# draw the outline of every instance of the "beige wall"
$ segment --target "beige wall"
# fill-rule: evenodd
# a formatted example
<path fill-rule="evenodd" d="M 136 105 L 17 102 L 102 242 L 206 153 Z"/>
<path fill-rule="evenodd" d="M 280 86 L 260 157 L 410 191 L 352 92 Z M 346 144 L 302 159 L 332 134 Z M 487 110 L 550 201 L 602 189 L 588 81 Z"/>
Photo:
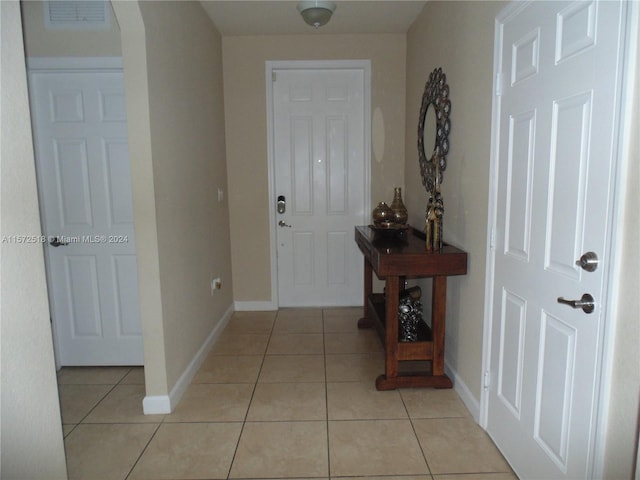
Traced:
<path fill-rule="evenodd" d="M 42 242 L 14 243 L 10 240 L 0 242 L 0 341 L 0 405 L 1 436 L 0 459 L 2 479 L 58 480 L 67 478 L 53 351 L 46 286 Z M 0 152 L 0 232 L 0 236 L 24 235 L 41 236 L 41 231 L 36 184 L 34 154 L 32 144 L 19 3 L 15 1 L 1 1 L 0 8 L 2 109 L 1 113 Z"/>
<path fill-rule="evenodd" d="M 226 189 L 226 170 L 222 81 L 222 61 L 221 38 L 198 2 L 145 2 L 118 2 L 114 4 L 121 26 L 129 127 L 141 308 L 144 338 L 147 396 L 166 395 L 174 386 L 208 336 L 231 306 L 233 297 L 230 258 L 229 219 L 227 202 L 217 202 L 217 188 Z M 211 296 L 210 283 L 215 276 L 222 279 L 223 289 Z"/>
<path fill-rule="evenodd" d="M 612 288 L 612 298 L 616 305 L 615 331 L 611 332 L 614 337 L 614 356 L 610 371 L 604 371 L 605 381 L 610 380 L 611 390 L 608 424 L 606 428 L 607 437 L 604 479 L 631 479 L 633 459 L 639 454 L 636 450 L 639 432 L 637 431 L 640 402 L 640 295 L 640 253 L 638 249 L 640 236 L 640 164 L 640 138 L 637 134 L 640 128 L 640 63 L 637 63 L 635 75 L 635 90 L 631 108 L 632 121 L 629 130 L 631 143 L 627 160 L 627 170 L 620 177 L 627 182 L 625 186 L 620 185 L 627 192 L 622 207 L 621 224 L 617 229 L 620 234 L 618 259 L 620 274 Z M 640 38 L 637 39 L 636 53 L 640 52 Z"/>
<path fill-rule="evenodd" d="M 422 226 L 428 198 L 420 179 L 417 148 L 417 125 L 423 90 L 430 72 L 437 67 L 442 67 L 450 87 L 451 118 L 450 150 L 442 188 L 445 209 L 444 222 L 444 240 L 468 252 L 468 275 L 460 277 L 453 277 L 448 280 L 446 351 L 446 361 L 458 374 L 479 402 L 482 355 L 483 317 L 489 174 L 493 52 L 493 20 L 503 4 L 496 2 L 472 2 L 428 2 L 407 35 L 407 107 L 406 132 L 405 199 L 410 214 L 409 223 Z"/>
<path fill-rule="evenodd" d="M 234 276 L 235 301 L 271 301 L 271 286 L 269 228 L 269 196 L 267 146 L 265 60 L 301 60 L 370 59 L 372 67 L 372 112 L 379 108 L 384 120 L 384 153 L 377 157 L 372 156 L 371 169 L 371 203 L 393 199 L 393 186 L 402 186 L 404 182 L 403 161 L 404 157 L 405 35 L 314 35 L 294 36 L 224 37 L 223 42 L 225 112 L 232 247 L 232 261 Z"/>
<path fill-rule="evenodd" d="M 44 21 L 43 8 L 43 2 L 38 0 L 28 0 L 21 2 L 23 14 L 23 24 L 25 35 L 25 49 L 28 57 L 51 57 L 60 56 L 64 57 L 103 56 L 121 56 L 119 27 L 111 8 L 110 29 L 86 31 L 82 30 L 68 31 L 46 29 Z"/>

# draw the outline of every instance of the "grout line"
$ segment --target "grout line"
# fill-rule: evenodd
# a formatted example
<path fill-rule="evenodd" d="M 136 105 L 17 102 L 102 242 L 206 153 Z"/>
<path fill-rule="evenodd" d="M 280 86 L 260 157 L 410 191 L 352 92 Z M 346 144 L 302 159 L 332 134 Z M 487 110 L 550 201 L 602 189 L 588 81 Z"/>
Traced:
<path fill-rule="evenodd" d="M 128 370 L 117 383 L 117 385 L 123 384 L 122 383 L 127 376 L 132 372 L 134 367 L 130 367 Z"/>
<path fill-rule="evenodd" d="M 326 427 L 327 457 L 327 472 L 328 478 L 331 478 L 331 450 L 329 427 L 329 406 L 327 372 L 327 364 L 326 341 L 325 316 L 325 312 L 323 308 L 322 313 L 323 350 L 324 370 L 325 401 Z"/>
<path fill-rule="evenodd" d="M 229 479 L 233 468 L 240 443 L 251 407 L 255 393 L 264 364 L 269 345 L 271 340 L 277 319 L 277 310 L 269 334 L 269 338 L 265 347 L 265 350 L 262 355 L 262 360 L 255 380 L 250 398 L 247 407 L 238 438 L 229 466 L 226 478 Z M 230 319 L 233 320 L 233 315 Z"/>
<path fill-rule="evenodd" d="M 72 426 L 71 430 L 70 430 L 65 434 L 63 434 L 63 440 L 67 438 L 80 424 L 79 423 L 75 424 L 62 424 L 62 428 L 64 433 L 64 427 L 67 426 Z"/>
<path fill-rule="evenodd" d="M 87 413 L 78 423 L 78 425 L 80 424 L 84 424 L 84 422 L 91 413 L 106 399 L 106 397 L 110 395 L 115 389 L 118 385 L 119 384 L 109 384 L 107 385 L 111 385 L 111 387 L 96 403 Z"/>
<path fill-rule="evenodd" d="M 417 433 L 416 428 L 414 422 L 414 418 L 410 414 L 407 406 L 406 405 L 405 400 L 400 390 L 399 395 L 404 406 L 413 432 L 419 447 L 421 451 L 430 476 L 433 478 L 433 473 L 432 473 L 426 453 Z"/>
<path fill-rule="evenodd" d="M 131 468 L 127 474 L 124 480 L 128 480 L 130 477 L 133 471 L 141 459 L 144 454 L 147 450 L 152 441 L 155 437 L 157 433 L 162 425 L 162 423 L 158 423 L 153 433 L 133 464 Z"/>

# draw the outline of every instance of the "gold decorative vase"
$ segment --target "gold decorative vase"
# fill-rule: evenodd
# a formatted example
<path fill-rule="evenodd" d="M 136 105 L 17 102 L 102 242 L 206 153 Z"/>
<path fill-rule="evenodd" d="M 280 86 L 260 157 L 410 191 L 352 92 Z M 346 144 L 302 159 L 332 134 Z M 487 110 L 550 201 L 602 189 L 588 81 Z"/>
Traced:
<path fill-rule="evenodd" d="M 394 222 L 399 225 L 403 225 L 407 223 L 408 217 L 408 212 L 403 202 L 402 197 L 402 192 L 400 187 L 394 187 L 394 198 L 390 206 L 390 207 L 393 212 Z"/>
<path fill-rule="evenodd" d="M 394 213 L 392 209 L 384 202 L 380 202 L 377 207 L 375 207 L 372 213 L 372 219 L 375 226 L 380 227 L 388 227 L 395 223 L 394 220 Z"/>

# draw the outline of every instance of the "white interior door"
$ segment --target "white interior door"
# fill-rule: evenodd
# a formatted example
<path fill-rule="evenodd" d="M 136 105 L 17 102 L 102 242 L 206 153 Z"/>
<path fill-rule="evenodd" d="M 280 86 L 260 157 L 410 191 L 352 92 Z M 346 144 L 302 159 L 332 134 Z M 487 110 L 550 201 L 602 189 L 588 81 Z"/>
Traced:
<path fill-rule="evenodd" d="M 624 9 L 620 1 L 582 1 L 574 2 L 533 2 L 512 7 L 497 23 L 498 87 L 496 102 L 497 190 L 487 430 L 521 479 L 588 478 L 593 452 L 603 326 L 605 320 L 606 286 L 611 228 L 612 198 L 621 74 L 621 49 Z M 591 314 L 558 300 L 580 300 L 586 293 L 593 297 L 594 308 Z M 588 271 L 575 263 L 587 252 L 594 252 L 599 260 L 594 271 Z"/>
<path fill-rule="evenodd" d="M 362 259 L 354 240 L 354 226 L 366 222 L 365 177 L 365 71 L 361 68 L 327 69 L 274 69 L 273 82 L 273 127 L 275 204 L 279 197 L 284 203 L 282 213 L 276 210 L 277 274 L 279 306 L 317 306 L 360 305 L 362 301 Z"/>
<path fill-rule="evenodd" d="M 143 358 L 133 220 L 132 199 L 123 78 L 122 72 L 53 73 L 33 72 L 30 76 L 31 105 L 36 147 L 36 162 L 43 227 L 47 240 L 45 245 L 48 285 L 58 365 L 143 365 Z"/>

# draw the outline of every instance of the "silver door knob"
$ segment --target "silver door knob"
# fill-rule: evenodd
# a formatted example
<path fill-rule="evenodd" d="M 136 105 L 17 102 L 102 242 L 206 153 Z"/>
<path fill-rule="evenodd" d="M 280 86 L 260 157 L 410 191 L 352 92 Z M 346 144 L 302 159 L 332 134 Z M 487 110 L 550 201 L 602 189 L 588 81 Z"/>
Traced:
<path fill-rule="evenodd" d="M 280 220 L 278 223 L 279 226 L 282 227 L 286 227 L 291 228 L 292 226 L 288 224 L 283 220 Z"/>
<path fill-rule="evenodd" d="M 576 261 L 576 265 L 580 266 L 584 270 L 588 272 L 592 272 L 596 270 L 599 262 L 599 260 L 596 253 L 590 251 L 582 255 L 580 259 Z"/>
<path fill-rule="evenodd" d="M 575 309 L 580 308 L 586 313 L 589 314 L 593 312 L 595 307 L 595 302 L 593 297 L 590 294 L 586 293 L 582 295 L 581 300 L 567 300 L 562 297 L 557 297 L 557 302 L 563 304 L 568 305 Z"/>

